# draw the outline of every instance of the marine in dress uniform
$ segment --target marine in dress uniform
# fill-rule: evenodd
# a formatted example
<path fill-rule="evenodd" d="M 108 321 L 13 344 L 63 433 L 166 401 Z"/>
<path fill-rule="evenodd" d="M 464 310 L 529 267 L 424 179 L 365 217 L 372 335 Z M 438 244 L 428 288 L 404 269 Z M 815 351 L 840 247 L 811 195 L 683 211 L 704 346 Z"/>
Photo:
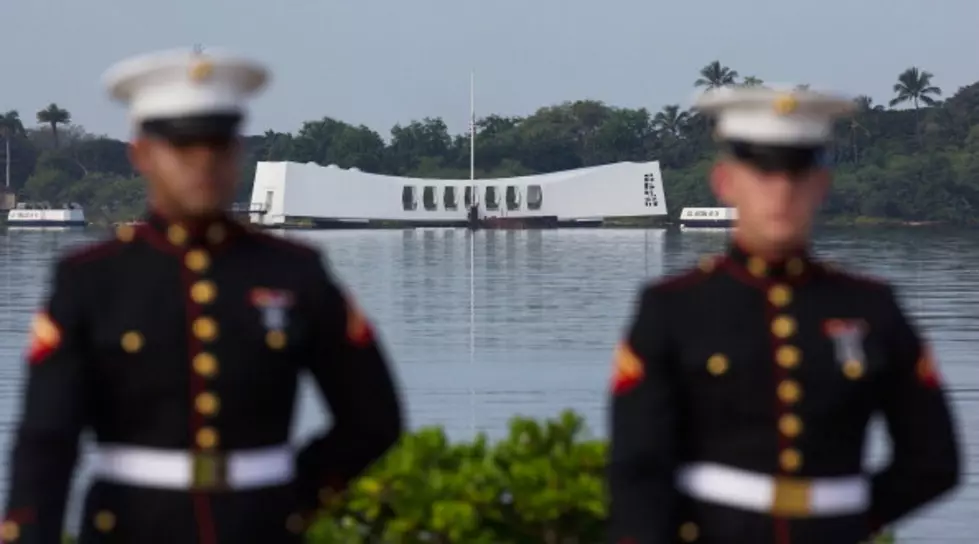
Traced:
<path fill-rule="evenodd" d="M 95 440 L 94 480 L 85 495 L 80 531 L 80 543 L 299 543 L 313 511 L 388 449 L 400 437 L 401 410 L 386 360 L 364 315 L 323 264 L 322 254 L 311 248 L 251 230 L 222 213 L 235 186 L 233 177 L 226 188 L 209 185 L 237 161 L 238 126 L 244 114 L 244 100 L 264 86 L 266 69 L 248 60 L 225 54 L 170 52 L 125 61 L 107 75 L 113 96 L 128 103 L 138 133 L 133 145 L 156 146 L 156 166 L 140 158 L 150 182 L 151 210 L 142 225 L 120 227 L 113 239 L 68 255 L 56 263 L 50 297 L 33 324 L 24 409 L 16 434 L 6 518 L 0 526 L 0 540 L 6 543 L 60 544 L 65 506 L 82 430 L 92 430 Z M 306 371 L 314 378 L 331 409 L 332 428 L 297 451 L 288 444 L 299 376 Z M 192 184 L 170 178 L 178 162 L 196 177 Z"/>
<path fill-rule="evenodd" d="M 809 225 L 830 179 L 823 157 L 834 119 L 851 110 L 851 100 L 813 92 L 780 93 L 766 89 L 724 89 L 701 97 L 699 110 L 716 117 L 716 135 L 724 149 L 711 177 L 716 194 L 739 211 L 739 224 L 727 254 L 705 259 L 699 267 L 644 287 L 627 334 L 616 350 L 611 409 L 610 498 L 610 542 L 618 544 L 660 544 L 682 542 L 709 544 L 854 544 L 952 490 L 959 480 L 959 453 L 954 426 L 932 352 L 900 307 L 893 288 L 884 282 L 849 274 L 819 261 L 807 250 Z M 868 421 L 877 412 L 884 416 L 893 446 L 891 462 L 880 472 L 866 475 L 862 464 Z"/>

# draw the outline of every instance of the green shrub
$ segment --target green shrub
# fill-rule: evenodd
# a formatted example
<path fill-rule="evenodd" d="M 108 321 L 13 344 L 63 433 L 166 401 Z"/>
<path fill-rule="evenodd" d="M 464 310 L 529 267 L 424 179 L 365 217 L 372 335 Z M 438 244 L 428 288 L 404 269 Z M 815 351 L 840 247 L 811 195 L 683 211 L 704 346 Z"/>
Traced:
<path fill-rule="evenodd" d="M 397 543 L 402 544 L 597 544 L 604 541 L 605 498 L 604 493 L 605 442 L 586 437 L 582 417 L 567 411 L 557 419 L 541 423 L 520 417 L 511 420 L 508 437 L 492 445 L 482 433 L 469 443 L 450 443 L 441 428 L 426 428 L 405 436 L 395 449 L 325 509 L 322 516 L 310 529 L 307 541 L 311 544 Z M 894 538 L 885 535 L 874 544 L 892 544 Z"/>

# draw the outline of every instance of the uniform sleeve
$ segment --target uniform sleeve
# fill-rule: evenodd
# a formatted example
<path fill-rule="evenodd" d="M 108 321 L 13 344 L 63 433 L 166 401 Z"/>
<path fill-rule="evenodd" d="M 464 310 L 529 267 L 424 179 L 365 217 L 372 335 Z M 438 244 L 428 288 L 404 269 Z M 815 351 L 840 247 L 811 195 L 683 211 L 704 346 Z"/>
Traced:
<path fill-rule="evenodd" d="M 610 497 L 609 524 L 610 542 L 614 544 L 661 544 L 675 541 L 676 532 L 672 523 L 675 495 L 673 480 L 676 463 L 676 409 L 667 348 L 666 314 L 661 300 L 654 290 L 648 288 L 643 294 L 626 338 L 616 349 L 612 388 L 608 481 Z"/>
<path fill-rule="evenodd" d="M 308 367 L 330 408 L 333 425 L 326 434 L 315 439 L 300 452 L 298 460 L 299 480 L 304 503 L 311 509 L 328 496 L 345 488 L 348 483 L 384 454 L 398 439 L 402 430 L 402 411 L 387 359 L 375 338 L 373 329 L 350 295 L 344 294 L 328 274 L 325 268 L 320 267 L 313 302 L 314 322 L 316 330 Z"/>
<path fill-rule="evenodd" d="M 81 291 L 73 287 L 72 276 L 62 263 L 56 269 L 48 303 L 33 319 L 27 358 L 28 368 L 22 414 L 17 427 L 11 462 L 10 486 L 3 524 L 0 528 L 0 541 L 28 544 L 60 542 L 66 499 L 76 460 L 79 435 L 87 419 L 87 407 L 84 370 L 86 358 L 80 297 Z"/>
<path fill-rule="evenodd" d="M 949 407 L 931 350 L 907 319 L 891 292 L 888 311 L 893 323 L 888 331 L 890 368 L 883 391 L 883 411 L 892 443 L 892 460 L 887 468 L 872 478 L 871 522 L 874 530 L 897 520 L 938 497 L 956 486 L 960 475 L 960 462 L 957 439 Z"/>

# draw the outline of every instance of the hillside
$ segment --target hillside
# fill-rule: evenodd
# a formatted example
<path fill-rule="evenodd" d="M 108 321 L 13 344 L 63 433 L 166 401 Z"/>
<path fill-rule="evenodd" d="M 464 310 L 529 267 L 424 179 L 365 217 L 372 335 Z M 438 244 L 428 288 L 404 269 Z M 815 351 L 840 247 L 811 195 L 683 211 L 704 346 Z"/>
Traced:
<path fill-rule="evenodd" d="M 833 150 L 837 169 L 837 186 L 823 213 L 830 220 L 934 221 L 962 224 L 979 222 L 979 82 L 960 89 L 946 100 L 930 73 L 909 67 L 892 86 L 894 98 L 886 105 L 876 105 L 866 96 L 856 97 L 860 113 L 837 127 Z M 476 175 L 498 177 L 555 171 L 618 161 L 662 161 L 668 201 L 672 214 L 685 206 L 714 205 L 705 179 L 715 150 L 707 120 L 676 105 L 667 105 L 657 112 L 613 107 L 597 101 L 585 100 L 544 107 L 526 117 L 490 115 L 476 121 Z M 21 199 L 80 202 L 93 220 L 128 219 L 140 213 L 144 196 L 143 183 L 129 166 L 124 142 L 87 133 L 83 127 L 71 124 L 71 112 L 53 104 L 36 113 L 37 128 L 28 128 L 16 109 L 0 116 L 0 137 L 9 138 L 11 185 Z M 371 129 L 326 117 L 304 123 L 295 133 L 270 132 L 245 138 L 246 159 L 239 199 L 247 201 L 255 163 L 260 160 L 314 162 L 395 175 L 466 178 L 469 174 L 469 134 L 451 135 L 440 118 L 427 118 L 391 128 L 389 143 Z M 764 85 L 757 77 L 745 77 L 715 61 L 704 67 L 694 85 L 703 88 L 731 85 Z"/>

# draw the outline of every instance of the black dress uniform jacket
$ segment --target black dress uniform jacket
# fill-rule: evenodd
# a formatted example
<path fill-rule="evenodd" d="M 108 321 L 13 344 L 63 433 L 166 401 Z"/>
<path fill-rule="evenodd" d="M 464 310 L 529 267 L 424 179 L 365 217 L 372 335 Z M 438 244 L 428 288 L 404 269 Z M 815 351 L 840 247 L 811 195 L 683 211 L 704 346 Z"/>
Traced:
<path fill-rule="evenodd" d="M 166 490 L 95 481 L 87 491 L 80 531 L 80 543 L 173 543 L 190 544 L 299 542 L 311 512 L 381 455 L 398 439 L 401 428 L 400 407 L 385 360 L 362 315 L 325 269 L 317 251 L 280 238 L 255 232 L 225 217 L 193 229 L 169 223 L 152 213 L 144 224 L 119 228 L 117 239 L 75 252 L 57 263 L 50 301 L 35 322 L 25 403 L 13 453 L 8 505 L 0 541 L 30 544 L 61 543 L 65 505 L 81 430 L 92 429 L 97 442 L 193 452 L 208 461 L 193 490 Z M 221 453 L 287 444 L 300 372 L 310 372 L 331 407 L 333 428 L 298 452 L 294 483 L 243 491 L 221 488 Z"/>
<path fill-rule="evenodd" d="M 610 510 L 611 543 L 660 544 L 678 542 L 767 544 L 851 544 L 864 540 L 882 526 L 899 519 L 954 487 L 959 477 L 959 455 L 949 409 L 929 351 L 899 307 L 892 289 L 883 283 L 842 273 L 801 253 L 781 263 L 768 263 L 733 246 L 726 256 L 705 260 L 699 268 L 645 288 L 626 340 L 619 346 L 611 409 Z M 894 446 L 890 466 L 871 477 L 869 510 L 863 513 L 818 517 L 807 514 L 804 494 L 776 493 L 772 511 L 762 512 L 691 499 L 679 491 L 674 478 L 681 465 L 705 462 L 778 477 L 782 490 L 802 490 L 813 479 L 861 474 L 867 422 L 876 411 L 883 414 Z M 849 354 L 841 330 L 860 333 L 862 349 Z"/>

